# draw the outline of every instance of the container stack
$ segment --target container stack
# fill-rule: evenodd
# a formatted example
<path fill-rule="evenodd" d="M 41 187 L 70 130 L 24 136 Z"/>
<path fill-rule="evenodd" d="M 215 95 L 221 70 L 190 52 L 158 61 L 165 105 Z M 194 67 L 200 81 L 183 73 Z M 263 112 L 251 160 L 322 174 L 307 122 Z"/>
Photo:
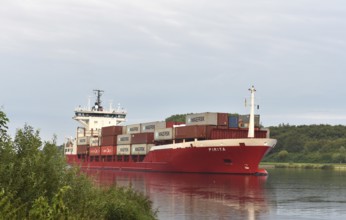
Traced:
<path fill-rule="evenodd" d="M 247 138 L 249 122 L 249 115 L 243 115 L 222 113 L 204 112 L 206 113 L 188 114 L 185 118 L 185 124 L 180 122 L 169 122 L 161 121 L 138 124 L 134 124 L 125 126 L 112 126 L 104 127 L 100 130 L 88 131 L 82 129 L 78 131 L 77 140 L 77 154 L 84 155 L 88 154 L 91 156 L 101 156 L 103 161 L 107 160 L 113 156 L 117 155 L 122 160 L 126 161 L 130 159 L 137 160 L 144 157 L 154 145 L 160 145 L 184 142 L 189 141 L 217 139 L 230 139 Z M 266 138 L 269 134 L 268 130 L 259 129 L 260 125 L 260 119 L 259 115 L 255 115 L 255 138 Z"/>
<path fill-rule="evenodd" d="M 130 134 L 121 134 L 123 135 L 118 135 L 117 138 L 117 155 L 130 155 L 131 151 L 131 139 L 132 135 Z"/>
<path fill-rule="evenodd" d="M 149 152 L 150 148 L 154 145 L 154 132 L 149 132 L 147 133 L 142 133 L 132 134 L 131 141 L 131 151 L 132 155 L 145 155 Z"/>
<path fill-rule="evenodd" d="M 186 126 L 176 127 L 174 130 L 174 135 L 173 139 L 179 140 L 183 139 L 184 140 L 196 139 L 200 140 L 209 139 L 211 138 L 211 133 L 213 129 L 218 128 L 227 129 L 229 124 L 228 113 L 220 113 L 204 112 L 206 113 L 190 114 L 186 115 Z"/>
<path fill-rule="evenodd" d="M 210 139 L 210 135 L 212 130 L 213 129 L 217 126 L 213 125 L 188 125 L 186 126 L 180 127 L 176 127 L 175 130 L 175 139 Z"/>
<path fill-rule="evenodd" d="M 98 136 L 100 135 L 100 130 L 86 130 L 85 128 L 79 127 L 77 130 L 77 154 L 80 155 L 86 155 L 89 153 L 89 149 L 90 147 L 99 146 L 99 140 Z"/>
<path fill-rule="evenodd" d="M 100 153 L 101 156 L 111 156 L 116 155 L 117 149 L 116 150 L 117 144 L 117 136 L 122 134 L 123 132 L 123 126 L 109 126 L 107 127 L 103 127 L 102 130 L 101 142 Z"/>
<path fill-rule="evenodd" d="M 82 136 L 78 136 L 77 139 L 77 154 L 80 155 L 86 155 L 88 151 L 90 137 Z"/>

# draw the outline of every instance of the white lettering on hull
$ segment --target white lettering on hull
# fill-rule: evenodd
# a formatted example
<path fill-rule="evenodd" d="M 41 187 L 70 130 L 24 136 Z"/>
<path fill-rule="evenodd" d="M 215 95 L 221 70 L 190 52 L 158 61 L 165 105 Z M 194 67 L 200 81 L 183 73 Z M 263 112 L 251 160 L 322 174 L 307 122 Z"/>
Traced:
<path fill-rule="evenodd" d="M 209 152 L 223 152 L 227 150 L 223 147 L 210 147 L 209 150 Z"/>

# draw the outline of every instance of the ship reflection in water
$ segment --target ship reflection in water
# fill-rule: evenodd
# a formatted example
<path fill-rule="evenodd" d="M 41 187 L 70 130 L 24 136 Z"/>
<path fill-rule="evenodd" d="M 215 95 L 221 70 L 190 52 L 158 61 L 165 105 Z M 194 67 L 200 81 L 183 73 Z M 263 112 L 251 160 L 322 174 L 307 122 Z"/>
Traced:
<path fill-rule="evenodd" d="M 158 209 L 158 219 L 246 219 L 250 220 L 257 219 L 262 219 L 267 216 L 270 210 L 267 201 L 265 191 L 266 176 L 227 175 L 203 174 L 158 173 L 131 172 L 127 172 L 104 170 L 84 170 L 88 175 L 95 176 L 100 185 L 132 186 L 136 190 L 145 194 L 153 201 L 153 206 Z"/>

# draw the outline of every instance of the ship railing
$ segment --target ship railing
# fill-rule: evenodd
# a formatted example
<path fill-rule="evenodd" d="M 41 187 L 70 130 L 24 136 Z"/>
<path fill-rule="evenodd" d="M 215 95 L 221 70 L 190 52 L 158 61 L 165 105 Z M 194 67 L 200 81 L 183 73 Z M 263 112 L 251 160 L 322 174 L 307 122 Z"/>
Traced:
<path fill-rule="evenodd" d="M 75 112 L 79 112 L 92 113 L 98 112 L 102 113 L 115 114 L 124 114 L 128 113 L 124 110 L 105 110 L 101 111 L 91 110 L 92 109 L 77 107 L 79 108 L 75 108 Z"/>

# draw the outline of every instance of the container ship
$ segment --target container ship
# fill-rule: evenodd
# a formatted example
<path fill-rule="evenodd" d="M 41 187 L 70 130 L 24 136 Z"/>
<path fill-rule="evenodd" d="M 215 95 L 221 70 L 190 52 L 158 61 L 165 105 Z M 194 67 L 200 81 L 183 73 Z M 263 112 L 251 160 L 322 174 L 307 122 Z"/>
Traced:
<path fill-rule="evenodd" d="M 77 165 L 83 168 L 98 169 L 108 169 L 132 171 L 161 172 L 206 173 L 262 175 L 267 175 L 267 171 L 259 168 L 259 164 L 263 157 L 275 146 L 277 141 L 269 137 L 270 131 L 260 126 L 260 116 L 255 114 L 255 89 L 253 85 L 249 90 L 251 94 L 250 114 L 242 115 L 217 112 L 209 112 L 186 114 L 185 122 L 169 121 L 159 121 L 125 125 L 127 111 L 119 107 L 115 108 L 104 109 L 101 102 L 102 90 L 94 90 L 96 97 L 95 105 L 86 108 L 76 107 L 73 119 L 79 122 L 81 126 L 77 127 L 76 137 L 67 139 L 64 150 L 68 163 Z"/>

